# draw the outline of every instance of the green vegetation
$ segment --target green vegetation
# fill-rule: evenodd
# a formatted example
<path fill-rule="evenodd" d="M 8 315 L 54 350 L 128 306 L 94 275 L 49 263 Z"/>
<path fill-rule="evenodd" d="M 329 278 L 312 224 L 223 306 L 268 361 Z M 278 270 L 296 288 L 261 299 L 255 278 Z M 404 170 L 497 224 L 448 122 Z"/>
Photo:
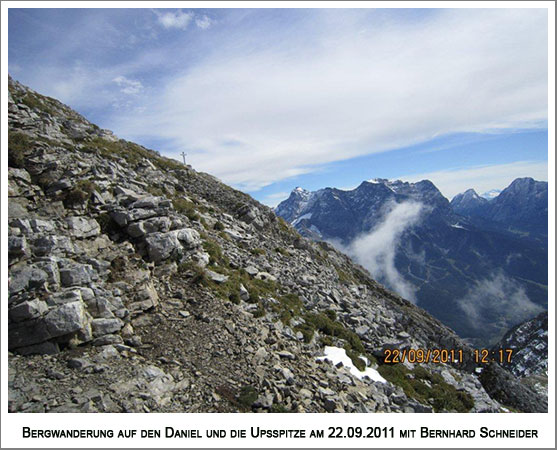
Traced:
<path fill-rule="evenodd" d="M 349 274 L 343 270 L 339 268 L 335 267 L 338 276 L 339 282 L 343 283 L 344 284 L 353 284 L 357 281 L 356 280 L 354 276 Z"/>
<path fill-rule="evenodd" d="M 169 195 L 168 194 L 168 193 L 164 186 L 163 187 L 159 187 L 148 185 L 145 189 L 147 192 L 154 196 L 160 197 Z"/>
<path fill-rule="evenodd" d="M 204 269 L 200 267 L 196 264 L 190 261 L 190 262 L 181 263 L 178 267 L 178 274 L 182 275 L 188 273 L 191 275 L 191 283 L 195 285 L 200 285 L 208 287 L 211 282 L 207 277 Z"/>
<path fill-rule="evenodd" d="M 227 257 L 223 253 L 221 248 L 217 242 L 213 240 L 207 239 L 202 244 L 205 251 L 209 254 L 210 258 L 209 265 L 213 266 L 218 265 L 226 267 L 229 265 L 229 261 Z"/>
<path fill-rule="evenodd" d="M 102 213 L 95 217 L 96 221 L 98 222 L 100 227 L 103 234 L 111 235 L 116 233 L 120 231 L 120 227 L 118 225 L 110 215 L 109 213 Z"/>
<path fill-rule="evenodd" d="M 246 284 L 244 284 L 250 295 L 251 301 L 255 303 L 256 302 L 265 298 L 275 296 L 278 290 L 278 286 L 276 282 L 268 280 L 250 279 L 249 277 Z"/>
<path fill-rule="evenodd" d="M 266 253 L 266 251 L 264 249 L 260 248 L 254 248 L 250 250 L 250 253 L 257 256 L 261 255 L 265 255 Z"/>
<path fill-rule="evenodd" d="M 287 250 L 281 247 L 277 247 L 275 248 L 275 252 L 276 252 L 282 255 L 282 256 L 286 256 L 286 257 L 290 256 Z"/>
<path fill-rule="evenodd" d="M 290 413 L 293 412 L 284 406 L 285 405 L 280 404 L 273 404 L 271 407 L 270 412 L 273 413 Z"/>
<path fill-rule="evenodd" d="M 213 228 L 214 230 L 219 231 L 223 231 L 225 228 L 223 224 L 219 221 L 218 221 L 214 224 Z"/>
<path fill-rule="evenodd" d="M 70 191 L 66 193 L 64 200 L 65 207 L 70 207 L 75 206 L 86 203 L 90 199 L 91 195 L 94 191 L 98 191 L 98 188 L 96 184 L 90 180 L 79 180 L 76 184 Z"/>
<path fill-rule="evenodd" d="M 250 408 L 257 399 L 258 395 L 257 390 L 251 386 L 245 386 L 241 389 L 237 399 L 239 405 L 246 409 Z"/>
<path fill-rule="evenodd" d="M 14 131 L 8 131 L 8 163 L 9 167 L 18 168 L 24 168 L 25 164 L 25 158 L 26 152 L 30 150 L 33 142 L 29 136 L 23 133 Z"/>
<path fill-rule="evenodd" d="M 401 364 L 384 364 L 379 367 L 379 373 L 387 380 L 401 387 L 407 396 L 413 398 L 423 404 L 430 404 L 436 412 L 445 411 L 467 412 L 474 407 L 474 399 L 467 393 L 462 391 L 458 391 L 455 387 L 445 382 L 443 378 L 440 374 L 430 372 L 420 365 L 411 371 Z"/>
<path fill-rule="evenodd" d="M 253 317 L 255 318 L 259 318 L 264 316 L 266 312 L 264 308 L 260 302 L 258 305 L 258 307 L 253 313 Z"/>
<path fill-rule="evenodd" d="M 122 158 L 132 165 L 137 165 L 143 158 L 147 159 L 160 169 L 167 170 L 184 169 L 184 165 L 170 158 L 161 157 L 157 152 L 145 148 L 139 145 L 122 139 L 118 141 L 111 141 L 97 136 L 85 141 L 83 151 L 88 152 L 98 152 L 104 157 L 114 159 Z"/>
<path fill-rule="evenodd" d="M 282 217 L 277 217 L 278 225 L 280 230 L 284 232 L 289 232 L 290 230 L 290 228 L 286 222 Z"/>
<path fill-rule="evenodd" d="M 196 221 L 200 219 L 200 217 L 195 208 L 194 203 L 185 199 L 180 197 L 177 197 L 172 200 L 173 205 L 175 209 L 178 213 L 186 215 L 191 221 Z"/>
<path fill-rule="evenodd" d="M 247 411 L 251 410 L 253 403 L 258 399 L 258 391 L 253 387 L 248 385 L 241 388 L 239 392 L 238 392 L 232 387 L 228 385 L 221 385 L 215 389 L 215 392 L 232 405 L 242 411 Z"/>
<path fill-rule="evenodd" d="M 325 345 L 334 345 L 334 338 L 344 341 L 344 348 L 355 366 L 360 370 L 364 370 L 366 366 L 365 362 L 359 356 L 364 355 L 370 362 L 375 362 L 375 358 L 365 352 L 365 349 L 358 335 L 346 328 L 341 323 L 337 321 L 336 313 L 330 309 L 324 312 L 314 313 L 307 313 L 303 316 L 305 323 L 295 327 L 295 331 L 299 331 L 303 334 L 305 342 L 310 342 L 315 332 L 318 331 L 324 335 L 320 341 Z"/>
<path fill-rule="evenodd" d="M 51 115 L 55 115 L 55 111 L 52 105 L 49 104 L 49 101 L 54 103 L 54 99 L 48 97 L 40 96 L 31 92 L 27 92 L 19 101 L 29 107 L 29 108 L 45 112 Z"/>
<path fill-rule="evenodd" d="M 224 231 L 220 231 L 218 234 L 222 239 L 227 241 L 231 241 L 231 239 L 229 235 L 225 232 Z"/>
<path fill-rule="evenodd" d="M 302 300 L 295 294 L 291 293 L 277 297 L 277 303 L 271 304 L 271 310 L 277 314 L 284 325 L 289 325 L 292 318 L 300 316 L 304 308 Z"/>

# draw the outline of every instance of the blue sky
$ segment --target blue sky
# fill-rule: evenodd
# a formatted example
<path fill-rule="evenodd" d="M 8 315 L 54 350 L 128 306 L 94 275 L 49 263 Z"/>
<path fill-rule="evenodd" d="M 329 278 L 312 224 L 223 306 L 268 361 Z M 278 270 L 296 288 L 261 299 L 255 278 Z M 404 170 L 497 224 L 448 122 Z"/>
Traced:
<path fill-rule="evenodd" d="M 328 186 L 350 189 L 371 178 L 431 179 L 448 198 L 470 187 L 480 192 L 507 186 L 515 177 L 528 176 L 547 181 L 548 137 L 548 17 L 545 9 L 179 9 L 9 9 L 8 71 L 14 78 L 40 92 L 60 99 L 98 125 L 176 159 L 185 150 L 189 163 L 273 206 L 297 186 L 313 190 Z"/>

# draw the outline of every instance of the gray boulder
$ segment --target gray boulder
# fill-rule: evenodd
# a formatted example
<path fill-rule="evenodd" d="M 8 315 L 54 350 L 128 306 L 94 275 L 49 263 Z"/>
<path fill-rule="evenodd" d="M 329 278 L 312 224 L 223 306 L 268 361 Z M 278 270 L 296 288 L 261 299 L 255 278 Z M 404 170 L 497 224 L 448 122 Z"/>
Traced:
<path fill-rule="evenodd" d="M 103 318 L 92 319 L 91 325 L 94 338 L 108 334 L 112 334 L 120 330 L 124 325 L 124 324 L 120 319 L 116 318 L 111 319 Z"/>
<path fill-rule="evenodd" d="M 206 269 L 205 268 L 205 272 L 209 279 L 214 282 L 218 284 L 221 284 L 227 281 L 229 277 L 225 275 Z"/>
<path fill-rule="evenodd" d="M 8 288 L 10 295 L 27 289 L 39 289 L 44 287 L 48 277 L 45 271 L 42 270 L 31 265 L 19 270 L 12 272 L 8 282 Z"/>
<path fill-rule="evenodd" d="M 150 209 L 160 207 L 170 207 L 172 202 L 164 197 L 146 196 L 136 201 L 130 205 L 130 208 L 137 208 Z"/>
<path fill-rule="evenodd" d="M 164 216 L 162 217 L 158 217 L 132 223 L 128 226 L 127 231 L 130 236 L 135 237 L 139 237 L 156 232 L 167 232 L 170 230 L 171 222 L 170 218 Z"/>
<path fill-rule="evenodd" d="M 30 249 L 24 236 L 8 236 L 8 252 L 10 257 L 22 258 L 23 257 L 30 257 Z"/>
<path fill-rule="evenodd" d="M 67 287 L 72 286 L 86 285 L 90 283 L 95 277 L 96 273 L 90 264 L 76 264 L 72 266 L 60 270 L 60 280 L 62 285 Z"/>
<path fill-rule="evenodd" d="M 88 327 L 89 323 L 89 318 L 82 302 L 73 302 L 71 303 L 63 304 L 49 312 L 44 319 L 50 337 L 54 337 L 66 335 Z"/>
<path fill-rule="evenodd" d="M 146 240 L 148 253 L 151 260 L 155 262 L 160 262 L 167 259 L 173 255 L 180 256 L 184 248 L 188 249 L 197 247 L 201 242 L 199 233 L 195 230 L 187 228 L 179 230 L 176 230 L 164 233 L 158 232 L 153 233 L 147 236 Z"/>
<path fill-rule="evenodd" d="M 70 233 L 77 238 L 84 238 L 93 237 L 99 235 L 101 231 L 100 227 L 98 223 L 95 219 L 91 218 L 79 217 L 68 217 L 66 221 L 70 229 Z"/>
<path fill-rule="evenodd" d="M 75 253 L 75 248 L 70 238 L 63 236 L 47 235 L 49 236 L 40 236 L 32 242 L 32 247 L 33 253 L 39 256 L 46 255 L 70 255 Z"/>
<path fill-rule="evenodd" d="M 34 319 L 10 324 L 8 340 L 8 347 L 10 351 L 23 347 L 26 347 L 41 343 L 51 338 L 50 334 L 45 321 L 42 319 Z"/>
<path fill-rule="evenodd" d="M 80 289 L 70 289 L 55 293 L 49 296 L 47 300 L 48 305 L 53 306 L 65 304 L 67 303 L 78 302 L 82 301 L 82 295 Z"/>
<path fill-rule="evenodd" d="M 14 307 L 9 310 L 9 316 L 12 321 L 18 322 L 35 318 L 39 317 L 48 311 L 48 307 L 46 303 L 37 299 L 33 299 L 35 300 L 26 301 Z"/>

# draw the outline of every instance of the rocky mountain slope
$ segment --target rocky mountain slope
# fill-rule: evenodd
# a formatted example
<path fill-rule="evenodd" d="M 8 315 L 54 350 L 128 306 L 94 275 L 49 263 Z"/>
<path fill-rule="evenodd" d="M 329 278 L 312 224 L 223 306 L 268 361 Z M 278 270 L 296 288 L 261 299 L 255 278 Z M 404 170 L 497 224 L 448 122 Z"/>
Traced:
<path fill-rule="evenodd" d="M 359 266 L 327 244 L 307 241 L 265 206 L 211 177 L 99 128 L 54 99 L 42 96 L 9 78 L 8 254 L 9 258 L 8 339 L 9 411 L 17 412 L 411 412 L 443 411 L 500 412 L 503 404 L 521 411 L 546 411 L 548 403 L 497 364 L 476 367 L 470 348 L 453 332 L 419 308 L 380 286 Z M 385 350 L 411 348 L 461 350 L 459 363 L 387 364 Z M 346 366 L 322 360 L 328 346 L 343 349 L 357 368 L 371 370 L 372 377 L 355 376 Z"/>
<path fill-rule="evenodd" d="M 418 304 L 464 337 L 479 345 L 492 345 L 512 326 L 547 308 L 547 245 L 536 240 L 526 239 L 500 229 L 483 228 L 469 218 L 456 213 L 452 205 L 431 182 L 426 180 L 416 183 L 377 179 L 364 182 L 354 190 L 348 191 L 331 188 L 311 192 L 298 188 L 292 191 L 289 198 L 278 205 L 275 212 L 289 222 L 303 235 L 318 241 L 322 240 L 333 242 L 351 254 L 369 268 L 378 280 L 398 292 L 413 292 Z M 453 200 L 454 204 L 473 209 L 488 202 L 471 190 Z M 525 300 L 520 305 L 502 306 L 501 297 Z M 522 315 L 518 313 L 524 308 L 528 310 Z"/>
<path fill-rule="evenodd" d="M 514 327 L 506 333 L 494 349 L 509 348 L 514 350 L 514 356 L 511 362 L 505 365 L 514 374 L 519 377 L 534 375 L 547 375 L 548 363 L 547 359 L 548 337 L 548 312 L 543 312 L 537 316 Z"/>
<path fill-rule="evenodd" d="M 547 395 L 548 361 L 548 319 L 547 312 L 543 312 L 537 316 L 514 327 L 506 333 L 501 340 L 493 348 L 494 351 L 513 349 L 513 355 L 510 362 L 505 361 L 504 366 L 524 382 L 529 385 L 534 389 Z"/>

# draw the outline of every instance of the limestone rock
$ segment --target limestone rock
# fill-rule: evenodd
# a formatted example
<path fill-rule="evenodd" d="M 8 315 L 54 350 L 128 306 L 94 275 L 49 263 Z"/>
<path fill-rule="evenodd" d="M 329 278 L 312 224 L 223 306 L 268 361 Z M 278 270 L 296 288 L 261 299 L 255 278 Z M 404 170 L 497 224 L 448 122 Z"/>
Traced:
<path fill-rule="evenodd" d="M 66 221 L 70 229 L 70 233 L 77 238 L 86 238 L 93 237 L 99 235 L 101 231 L 100 227 L 98 223 L 95 219 L 91 218 L 81 217 L 68 217 Z"/>
<path fill-rule="evenodd" d="M 25 301 L 10 309 L 9 314 L 10 319 L 15 322 L 19 322 L 25 320 L 33 319 L 41 316 L 48 311 L 48 307 L 45 302 L 37 299 L 33 299 L 35 300 Z"/>
<path fill-rule="evenodd" d="M 83 303 L 79 302 L 71 302 L 59 306 L 49 311 L 49 313 L 45 316 L 44 321 L 50 337 L 55 337 L 69 334 L 85 328 L 89 325 L 89 319 L 86 313 Z"/>
<path fill-rule="evenodd" d="M 109 319 L 102 318 L 92 319 L 91 325 L 94 337 L 97 337 L 113 333 L 120 330 L 124 324 L 121 320 L 117 318 Z"/>

